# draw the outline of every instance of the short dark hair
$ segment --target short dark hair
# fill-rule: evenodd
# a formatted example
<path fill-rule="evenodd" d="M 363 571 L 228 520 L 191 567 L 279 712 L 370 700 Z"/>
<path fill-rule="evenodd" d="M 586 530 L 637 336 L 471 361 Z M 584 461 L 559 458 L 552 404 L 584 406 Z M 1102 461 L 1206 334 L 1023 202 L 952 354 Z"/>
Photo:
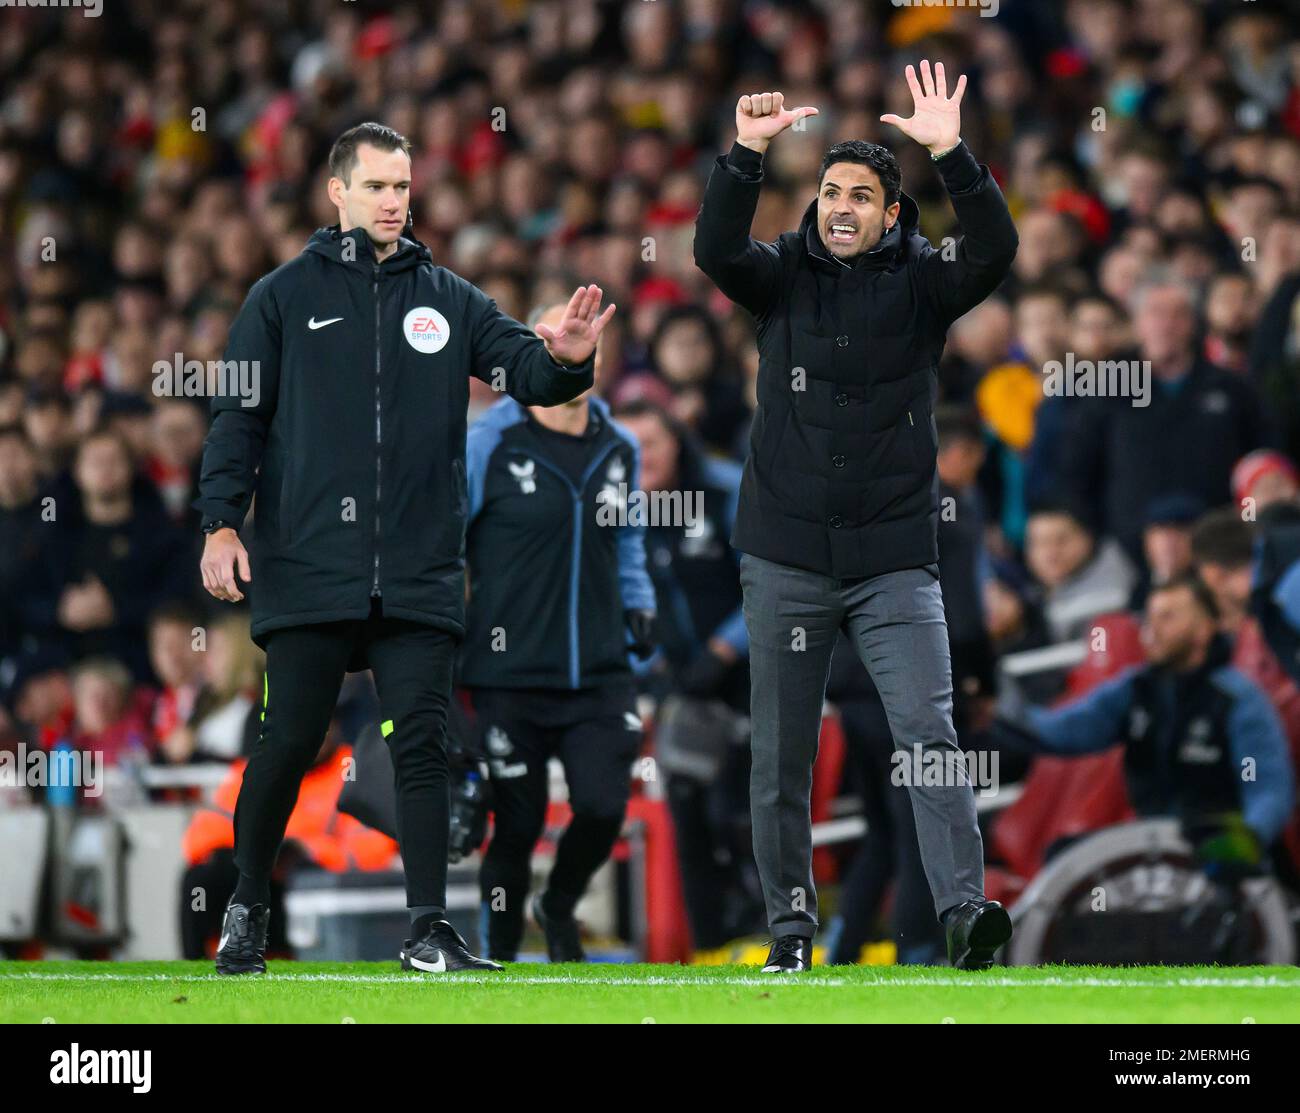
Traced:
<path fill-rule="evenodd" d="M 1193 564 L 1209 563 L 1231 569 L 1237 569 L 1249 565 L 1253 558 L 1254 529 L 1245 521 L 1237 507 L 1229 506 L 1211 511 L 1200 518 L 1192 530 L 1190 542 Z"/>
<path fill-rule="evenodd" d="M 611 416 L 616 420 L 650 417 L 658 420 L 662 427 L 681 444 L 689 438 L 689 429 L 663 405 L 644 397 L 635 397 L 611 407 Z"/>
<path fill-rule="evenodd" d="M 350 176 L 358 161 L 357 150 L 360 145 L 367 144 L 384 151 L 402 150 L 410 157 L 411 145 L 408 139 L 393 129 L 375 122 L 365 122 L 349 129 L 340 135 L 332 147 L 329 158 L 330 175 L 341 179 L 345 185 L 350 185 Z"/>
<path fill-rule="evenodd" d="M 849 162 L 867 166 L 876 172 L 884 192 L 884 206 L 888 207 L 898 200 L 901 192 L 901 170 L 897 159 L 889 149 L 881 145 L 862 140 L 847 140 L 835 144 L 829 148 L 823 158 L 818 177 L 819 192 L 829 166 L 836 163 Z"/>
<path fill-rule="evenodd" d="M 1055 497 L 1045 497 L 1031 501 L 1027 515 L 1029 519 L 1037 517 L 1064 517 L 1070 520 L 1079 528 L 1090 535 L 1095 539 L 1100 533 L 1096 517 L 1081 501 L 1066 495 Z"/>
<path fill-rule="evenodd" d="M 1197 604 L 1210 619 L 1217 623 L 1220 618 L 1220 610 L 1213 592 L 1203 580 L 1193 572 L 1183 572 L 1167 580 L 1153 585 L 1149 593 L 1150 597 L 1175 590 L 1188 590 Z"/>
<path fill-rule="evenodd" d="M 941 451 L 951 443 L 962 441 L 972 442 L 982 447 L 985 441 L 982 423 L 978 412 L 969 406 L 952 403 L 945 403 L 936 407 L 934 413 L 939 442 L 939 447 Z"/>

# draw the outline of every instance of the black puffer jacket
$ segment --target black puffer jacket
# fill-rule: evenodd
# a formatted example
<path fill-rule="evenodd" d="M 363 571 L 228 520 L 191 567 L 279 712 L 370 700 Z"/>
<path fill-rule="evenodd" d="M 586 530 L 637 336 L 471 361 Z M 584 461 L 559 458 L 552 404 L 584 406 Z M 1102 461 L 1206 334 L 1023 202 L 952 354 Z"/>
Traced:
<path fill-rule="evenodd" d="M 696 224 L 695 261 L 721 290 L 756 316 L 760 358 L 758 397 L 733 540 L 735 547 L 762 558 L 839 577 L 867 576 L 936 562 L 937 499 L 934 491 L 937 436 L 932 417 L 939 361 L 949 324 L 996 289 L 1013 261 L 1019 241 L 1003 196 L 987 168 L 978 165 L 964 143 L 936 162 L 965 235 L 941 251 L 919 235 L 917 204 L 903 193 L 899 218 L 877 246 L 848 265 L 827 254 L 816 228 L 816 199 L 810 204 L 798 231 L 763 244 L 748 237 L 762 179 L 761 156 L 737 144 L 716 161 Z"/>
<path fill-rule="evenodd" d="M 461 636 L 464 630 L 464 543 L 467 506 L 465 451 L 468 375 L 473 374 L 528 404 L 559 404 L 592 386 L 592 361 L 569 368 L 552 361 L 542 341 L 470 283 L 433 262 L 427 247 L 404 237 L 395 253 L 379 265 L 364 231 L 317 230 L 301 255 L 255 283 L 232 328 L 225 360 L 260 362 L 256 405 L 244 405 L 237 395 L 214 396 L 196 507 L 207 523 L 220 518 L 239 527 L 256 492 L 250 593 L 254 641 L 275 628 L 367 617 L 371 596 L 382 595 L 384 614 L 431 624 Z"/>

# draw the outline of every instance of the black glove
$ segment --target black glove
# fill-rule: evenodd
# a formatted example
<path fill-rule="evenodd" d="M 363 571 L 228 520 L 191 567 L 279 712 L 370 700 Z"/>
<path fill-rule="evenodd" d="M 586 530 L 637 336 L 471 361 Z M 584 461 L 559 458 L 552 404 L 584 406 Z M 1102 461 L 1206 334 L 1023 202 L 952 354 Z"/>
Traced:
<path fill-rule="evenodd" d="M 640 660 L 647 660 L 655 652 L 654 624 L 655 614 L 652 610 L 638 609 L 629 609 L 624 611 L 624 622 L 631 636 L 629 649 Z"/>

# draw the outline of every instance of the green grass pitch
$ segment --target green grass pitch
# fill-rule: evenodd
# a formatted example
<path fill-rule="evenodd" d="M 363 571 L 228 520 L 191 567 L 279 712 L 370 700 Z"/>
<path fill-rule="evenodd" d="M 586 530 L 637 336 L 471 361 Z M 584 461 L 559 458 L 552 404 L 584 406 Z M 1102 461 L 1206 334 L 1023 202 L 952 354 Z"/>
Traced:
<path fill-rule="evenodd" d="M 1300 1021 L 1300 968 L 1290 967 L 998 967 L 986 972 L 891 966 L 822 967 L 802 976 L 764 976 L 755 966 L 587 965 L 518 965 L 493 976 L 404 974 L 394 963 L 271 963 L 265 977 L 219 978 L 208 962 L 0 962 L 0 1023 L 312 1022 L 316 1023 L 439 1022 L 651 1023 L 700 1022 L 1134 1023 L 1153 1022 L 1271 1023 Z"/>

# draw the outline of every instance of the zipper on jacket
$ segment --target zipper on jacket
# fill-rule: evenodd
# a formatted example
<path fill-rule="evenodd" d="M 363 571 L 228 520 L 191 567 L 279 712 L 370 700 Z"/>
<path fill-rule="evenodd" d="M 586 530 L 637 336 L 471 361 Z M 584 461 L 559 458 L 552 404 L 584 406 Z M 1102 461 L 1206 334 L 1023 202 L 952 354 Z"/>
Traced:
<path fill-rule="evenodd" d="M 375 399 L 376 485 L 375 494 L 373 579 L 371 597 L 377 597 L 381 595 L 379 576 L 380 572 L 380 559 L 379 555 L 380 537 L 381 456 L 381 403 L 380 380 L 380 351 L 381 347 L 379 283 L 380 267 L 376 262 L 373 272 L 373 289 L 375 309 Z"/>
<path fill-rule="evenodd" d="M 532 452 L 531 456 L 557 476 L 570 492 L 573 506 L 572 559 L 570 574 L 570 593 L 569 624 L 570 638 L 569 671 L 570 688 L 576 689 L 580 687 L 581 673 L 578 610 L 582 546 L 583 496 L 592 476 L 601 464 L 617 446 L 617 441 L 611 441 L 590 462 L 581 477 L 580 484 L 576 487 L 567 474 L 540 453 Z"/>

